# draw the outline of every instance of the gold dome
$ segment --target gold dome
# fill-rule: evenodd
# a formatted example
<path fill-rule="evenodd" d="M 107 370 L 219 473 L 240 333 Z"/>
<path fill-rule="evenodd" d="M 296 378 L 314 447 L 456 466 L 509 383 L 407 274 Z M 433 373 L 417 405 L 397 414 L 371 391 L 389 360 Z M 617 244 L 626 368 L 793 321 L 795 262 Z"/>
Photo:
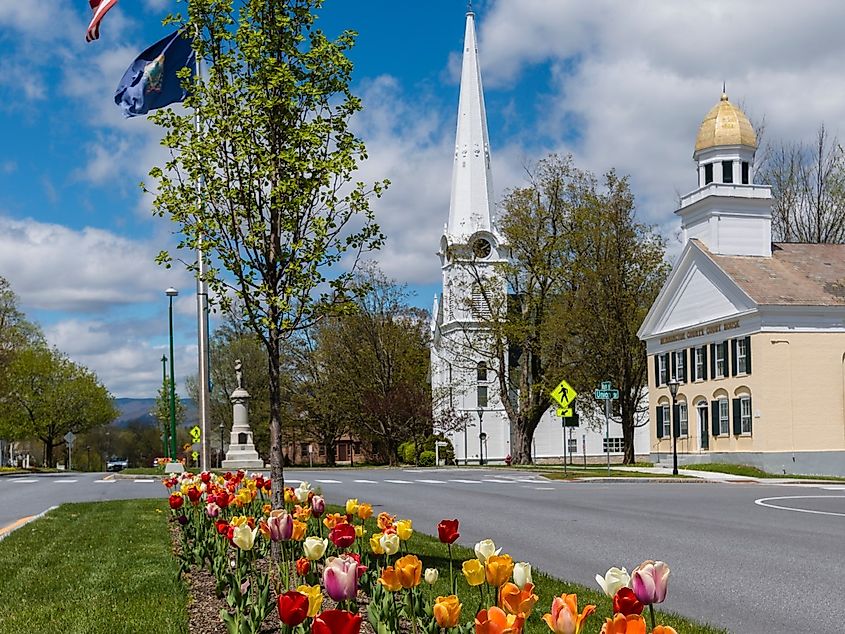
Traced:
<path fill-rule="evenodd" d="M 708 112 L 700 126 L 696 141 L 695 152 L 718 146 L 729 145 L 740 145 L 757 148 L 756 134 L 747 117 L 739 108 L 729 102 L 727 96 L 723 91 L 720 101 Z"/>

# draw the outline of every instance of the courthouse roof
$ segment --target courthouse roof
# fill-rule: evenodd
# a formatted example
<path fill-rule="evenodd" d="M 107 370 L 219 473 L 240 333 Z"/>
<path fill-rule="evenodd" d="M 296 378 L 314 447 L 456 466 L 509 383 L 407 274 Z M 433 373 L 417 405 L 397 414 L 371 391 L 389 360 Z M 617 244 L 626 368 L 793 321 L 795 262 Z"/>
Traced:
<path fill-rule="evenodd" d="M 696 240 L 697 246 L 705 253 L 746 293 L 758 304 L 778 305 L 845 306 L 845 244 L 816 244 L 772 243 L 772 257 L 748 256 L 731 256 L 714 254 L 700 241 Z"/>

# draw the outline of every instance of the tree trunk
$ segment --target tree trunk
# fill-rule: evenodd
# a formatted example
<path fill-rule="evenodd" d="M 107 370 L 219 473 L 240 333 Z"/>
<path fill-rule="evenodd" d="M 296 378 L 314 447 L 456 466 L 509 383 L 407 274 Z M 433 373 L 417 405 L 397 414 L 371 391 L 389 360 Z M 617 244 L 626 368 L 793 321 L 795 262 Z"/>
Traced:
<path fill-rule="evenodd" d="M 520 418 L 512 427 L 511 440 L 512 464 L 525 465 L 533 464 L 532 444 L 533 438 L 533 433 L 529 433 L 528 427 L 525 421 Z"/>
<path fill-rule="evenodd" d="M 52 438 L 44 441 L 44 463 L 46 467 L 51 468 L 55 466 L 53 460 L 53 454 L 54 444 Z"/>
<path fill-rule="evenodd" d="M 272 481 L 272 508 L 284 508 L 284 468 L 282 452 L 281 399 L 280 342 L 278 330 L 271 329 L 269 335 L 269 398 L 270 420 L 270 473 Z"/>
<path fill-rule="evenodd" d="M 330 437 L 326 437 L 324 444 L 325 448 L 326 461 L 326 465 L 330 467 L 336 467 L 336 461 L 337 439 L 331 435 Z"/>
<path fill-rule="evenodd" d="M 623 434 L 623 441 L 624 451 L 623 464 L 630 465 L 635 462 L 635 453 L 634 440 L 635 422 L 632 408 L 623 406 L 621 414 L 621 418 Z"/>

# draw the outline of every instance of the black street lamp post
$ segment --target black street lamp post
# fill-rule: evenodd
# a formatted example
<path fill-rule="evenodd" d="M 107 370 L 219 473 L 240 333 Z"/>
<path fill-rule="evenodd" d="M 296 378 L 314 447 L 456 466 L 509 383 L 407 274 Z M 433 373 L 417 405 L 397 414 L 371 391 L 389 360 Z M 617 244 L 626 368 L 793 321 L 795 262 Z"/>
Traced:
<path fill-rule="evenodd" d="M 486 435 L 483 431 L 482 423 L 483 419 L 483 415 L 484 411 L 480 406 L 477 410 L 478 414 L 479 422 L 479 464 L 480 466 L 484 464 L 483 446 Z"/>
<path fill-rule="evenodd" d="M 678 475 L 677 442 L 678 431 L 677 427 L 679 424 L 676 413 L 676 402 L 679 383 L 674 377 L 668 384 L 672 400 L 672 408 L 670 416 L 673 453 L 673 475 Z"/>

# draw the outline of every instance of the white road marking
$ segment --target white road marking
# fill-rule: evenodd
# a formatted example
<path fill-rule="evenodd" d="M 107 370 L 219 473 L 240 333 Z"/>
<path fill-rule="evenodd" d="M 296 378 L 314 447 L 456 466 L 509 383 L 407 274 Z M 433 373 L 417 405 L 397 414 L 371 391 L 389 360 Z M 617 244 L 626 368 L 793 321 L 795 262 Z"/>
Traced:
<path fill-rule="evenodd" d="M 831 486 L 827 487 L 821 487 L 825 490 L 834 491 L 845 491 L 845 486 Z"/>
<path fill-rule="evenodd" d="M 412 484 L 412 482 L 404 480 L 388 479 L 387 479 L 383 482 L 398 484 Z"/>
<path fill-rule="evenodd" d="M 375 484 L 378 482 L 376 481 L 365 479 L 357 479 L 352 482 L 356 483 Z"/>
<path fill-rule="evenodd" d="M 134 479 L 134 482 L 139 483 L 153 483 L 156 481 L 153 479 Z"/>
<path fill-rule="evenodd" d="M 14 482 L 23 483 L 34 483 L 38 481 L 37 479 L 19 478 L 14 478 L 10 481 Z"/>
<path fill-rule="evenodd" d="M 79 480 L 75 479 L 54 479 L 56 480 L 52 480 L 52 482 L 57 483 L 75 483 Z"/>
<path fill-rule="evenodd" d="M 330 479 L 319 479 L 314 481 L 317 483 L 326 484 L 337 484 L 342 483 L 341 481 Z"/>
<path fill-rule="evenodd" d="M 554 490 L 554 487 L 534 487 L 536 491 L 537 490 Z"/>
<path fill-rule="evenodd" d="M 302 480 L 291 478 L 285 478 L 285 483 L 296 484 L 298 484 L 302 482 Z"/>
<path fill-rule="evenodd" d="M 445 481 L 426 479 L 418 479 L 415 481 L 419 483 L 430 484 L 445 484 Z"/>
<path fill-rule="evenodd" d="M 448 481 L 453 482 L 460 483 L 473 484 L 480 483 L 480 481 L 476 480 L 455 479 L 451 479 Z"/>
<path fill-rule="evenodd" d="M 114 480 L 96 480 L 95 483 L 113 483 L 116 481 Z"/>
<path fill-rule="evenodd" d="M 497 479 L 491 478 L 487 478 L 482 480 L 483 482 L 496 483 L 515 483 L 515 480 Z"/>
<path fill-rule="evenodd" d="M 841 513 L 808 509 L 803 509 L 777 505 L 768 503 L 771 501 L 785 500 L 818 499 L 834 499 L 845 498 L 845 496 L 838 496 L 820 495 L 818 496 L 787 496 L 763 498 L 755 500 L 755 504 L 764 507 L 770 508 L 804 513 L 828 515 L 845 517 L 845 513 Z"/>

